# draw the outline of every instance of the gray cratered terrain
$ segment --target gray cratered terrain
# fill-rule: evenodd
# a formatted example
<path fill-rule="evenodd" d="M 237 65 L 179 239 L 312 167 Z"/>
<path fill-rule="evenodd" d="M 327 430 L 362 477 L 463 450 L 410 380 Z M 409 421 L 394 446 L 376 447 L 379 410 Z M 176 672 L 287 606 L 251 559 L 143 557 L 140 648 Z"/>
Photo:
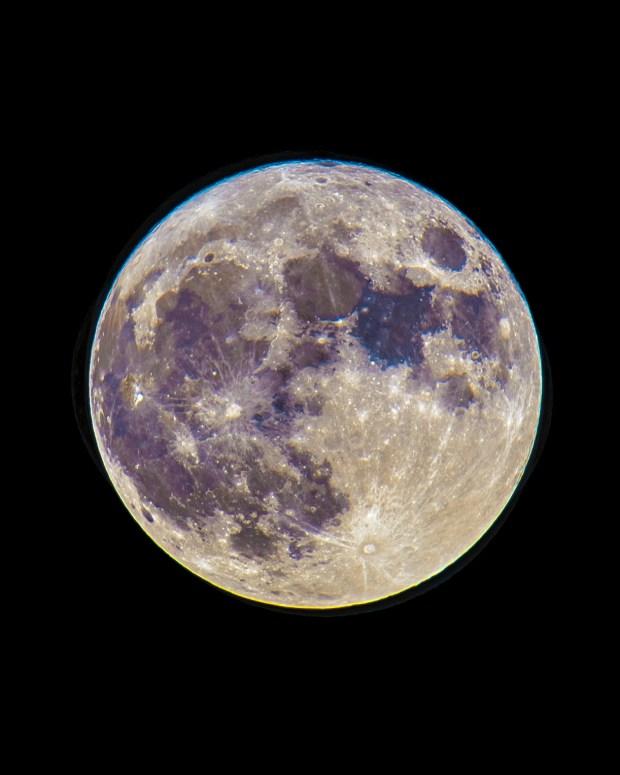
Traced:
<path fill-rule="evenodd" d="M 315 161 L 266 166 L 229 179 L 198 194 L 171 213 L 135 249 L 115 281 L 101 313 L 92 350 L 90 381 L 91 409 L 98 447 L 113 484 L 132 515 L 157 544 L 194 573 L 235 594 L 277 605 L 317 608 L 348 606 L 384 598 L 421 583 L 448 567 L 478 540 L 500 514 L 522 476 L 535 439 L 541 400 L 541 368 L 536 334 L 528 308 L 512 276 L 491 244 L 455 209 L 425 189 L 385 171 L 360 165 Z"/>

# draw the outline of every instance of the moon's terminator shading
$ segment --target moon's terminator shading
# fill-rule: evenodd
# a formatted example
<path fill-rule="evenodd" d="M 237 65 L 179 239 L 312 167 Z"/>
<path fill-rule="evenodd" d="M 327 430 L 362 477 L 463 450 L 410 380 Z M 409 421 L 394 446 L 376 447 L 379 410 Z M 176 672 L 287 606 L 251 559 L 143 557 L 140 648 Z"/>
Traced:
<path fill-rule="evenodd" d="M 525 303 L 498 255 L 469 222 L 443 201 L 411 183 L 373 168 L 343 164 L 298 163 L 261 168 L 205 191 L 171 214 L 138 246 L 118 278 L 99 318 L 91 365 L 91 403 L 98 444 L 115 487 L 139 523 L 163 547 L 199 575 L 239 594 L 276 604 L 317 607 L 349 605 L 394 594 L 437 573 L 471 546 L 501 511 L 518 480 L 533 444 L 540 401 L 540 366 L 534 329 Z"/>

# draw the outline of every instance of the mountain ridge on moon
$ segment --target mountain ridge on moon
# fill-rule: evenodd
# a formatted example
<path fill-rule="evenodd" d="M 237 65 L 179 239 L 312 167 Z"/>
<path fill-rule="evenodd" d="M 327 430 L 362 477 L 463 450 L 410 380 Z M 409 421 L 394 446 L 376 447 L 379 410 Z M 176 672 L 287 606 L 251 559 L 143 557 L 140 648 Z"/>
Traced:
<path fill-rule="evenodd" d="M 98 447 L 113 484 L 134 518 L 162 548 L 197 575 L 243 597 L 280 606 L 318 608 L 350 606 L 385 598 L 426 581 L 454 562 L 486 532 L 512 496 L 531 453 L 540 413 L 541 371 L 536 333 L 525 300 L 499 254 L 468 220 L 445 201 L 410 181 L 366 165 L 313 161 L 269 165 L 232 177 L 193 196 L 161 221 L 134 250 L 114 282 L 101 313 L 93 345 L 90 374 L 91 411 Z"/>

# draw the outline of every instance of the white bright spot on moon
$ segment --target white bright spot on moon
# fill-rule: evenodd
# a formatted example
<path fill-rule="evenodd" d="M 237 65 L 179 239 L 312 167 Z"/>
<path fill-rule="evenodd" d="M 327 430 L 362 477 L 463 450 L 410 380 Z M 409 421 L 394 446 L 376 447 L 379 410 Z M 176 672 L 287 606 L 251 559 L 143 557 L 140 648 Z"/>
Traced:
<path fill-rule="evenodd" d="M 233 420 L 237 419 L 241 416 L 242 412 L 242 408 L 239 404 L 232 402 L 234 403 L 230 403 L 226 409 L 225 414 L 226 419 Z"/>
<path fill-rule="evenodd" d="M 502 318 L 499 322 L 499 330 L 500 336 L 504 339 L 508 339 L 510 335 L 511 329 L 510 322 L 506 318 Z"/>

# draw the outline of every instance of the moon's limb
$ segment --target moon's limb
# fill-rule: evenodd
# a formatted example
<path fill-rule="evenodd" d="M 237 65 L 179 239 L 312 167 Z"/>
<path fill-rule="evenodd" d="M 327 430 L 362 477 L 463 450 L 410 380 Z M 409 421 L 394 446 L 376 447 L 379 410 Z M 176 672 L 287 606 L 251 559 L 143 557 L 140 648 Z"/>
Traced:
<path fill-rule="evenodd" d="M 460 557 L 486 532 L 508 502 L 526 466 L 536 434 L 541 401 L 541 366 L 536 334 L 526 302 L 498 253 L 469 221 L 439 197 L 395 175 L 362 165 L 298 162 L 261 168 L 225 181 L 193 197 L 163 220 L 137 247 L 115 281 L 99 319 L 91 359 L 91 409 L 98 447 L 116 490 L 136 520 L 162 548 L 199 576 L 239 595 L 277 605 L 320 608 L 353 605 L 393 595 L 431 578 Z"/>

